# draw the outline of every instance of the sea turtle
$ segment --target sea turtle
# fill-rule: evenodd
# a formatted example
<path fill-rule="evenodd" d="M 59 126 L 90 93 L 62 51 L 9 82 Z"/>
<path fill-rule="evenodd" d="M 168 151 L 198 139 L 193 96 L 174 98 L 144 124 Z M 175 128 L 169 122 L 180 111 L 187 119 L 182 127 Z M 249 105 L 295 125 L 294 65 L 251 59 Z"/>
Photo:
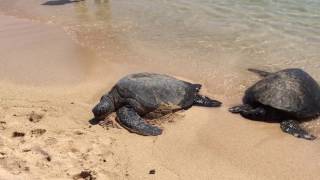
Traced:
<path fill-rule="evenodd" d="M 258 74 L 263 78 L 245 91 L 245 94 L 243 98 L 243 105 L 239 105 L 231 108 L 228 110 L 233 113 L 238 113 L 247 118 L 255 120 L 270 120 L 280 122 L 280 126 L 282 131 L 293 135 L 297 137 L 312 140 L 316 138 L 314 135 L 310 134 L 305 130 L 299 126 L 299 122 L 318 116 L 320 108 L 320 88 L 317 82 L 306 72 L 300 69 L 286 69 L 273 73 L 271 73 L 255 69 L 247 69 Z"/>
<path fill-rule="evenodd" d="M 217 107 L 221 105 L 221 102 L 213 100 L 208 97 L 198 94 L 201 87 L 201 84 L 194 84 L 171 77 L 167 75 L 151 73 L 139 73 L 128 75 L 119 80 L 113 88 L 106 94 L 102 96 L 99 103 L 94 107 L 92 111 L 95 117 L 95 120 L 102 120 L 112 112 L 116 111 L 118 122 L 124 127 L 130 131 L 138 134 L 148 136 L 148 135 L 155 136 L 162 134 L 162 130 L 159 128 L 146 123 L 142 117 L 150 117 L 157 118 L 169 113 L 183 109 L 187 109 L 194 105 L 209 107 Z"/>

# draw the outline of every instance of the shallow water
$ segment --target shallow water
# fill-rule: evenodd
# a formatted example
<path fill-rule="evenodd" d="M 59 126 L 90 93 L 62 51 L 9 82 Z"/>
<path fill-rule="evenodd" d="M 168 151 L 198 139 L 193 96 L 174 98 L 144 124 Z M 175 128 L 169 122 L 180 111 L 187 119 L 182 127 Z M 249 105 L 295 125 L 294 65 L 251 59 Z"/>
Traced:
<path fill-rule="evenodd" d="M 93 54 L 85 48 L 83 48 L 76 43 L 58 27 L 54 26 L 47 26 L 42 24 L 7 16 L 0 16 L 0 37 L 1 41 L 0 46 L 0 65 L 0 79 L 3 80 L 20 84 L 29 85 L 75 85 L 86 79 L 92 70 L 92 65 L 95 61 L 95 58 Z"/>
<path fill-rule="evenodd" d="M 186 77 L 205 84 L 212 92 L 224 95 L 240 94 L 246 86 L 256 79 L 252 74 L 246 72 L 246 68 L 251 67 L 272 70 L 277 70 L 282 68 L 295 67 L 303 68 L 312 74 L 315 78 L 320 79 L 320 75 L 317 71 L 320 65 L 318 61 L 320 54 L 318 50 L 320 46 L 320 2 L 312 0 L 301 1 L 297 0 L 288 1 L 284 0 L 273 1 L 263 0 L 243 0 L 239 1 L 233 0 L 224 1 L 212 0 L 191 1 L 181 0 L 172 1 L 164 0 L 158 1 L 138 0 L 120 0 L 116 1 L 96 0 L 67 3 L 60 5 L 40 5 L 48 1 L 24 0 L 0 0 L 0 11 L 3 13 L 60 25 L 78 42 L 94 50 L 106 61 L 114 61 L 129 62 L 133 64 L 141 64 L 141 71 L 149 70 L 173 74 Z"/>

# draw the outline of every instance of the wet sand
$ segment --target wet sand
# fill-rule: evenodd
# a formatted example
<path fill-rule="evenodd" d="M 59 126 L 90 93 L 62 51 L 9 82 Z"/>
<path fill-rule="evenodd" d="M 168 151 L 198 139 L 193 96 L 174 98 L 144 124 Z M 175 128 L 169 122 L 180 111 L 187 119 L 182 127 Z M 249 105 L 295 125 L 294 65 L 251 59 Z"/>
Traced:
<path fill-rule="evenodd" d="M 105 128 L 98 125 L 92 126 L 87 122 L 92 118 L 91 109 L 99 99 L 102 93 L 110 89 L 119 78 L 128 73 L 143 71 L 154 71 L 157 67 L 133 65 L 121 62 L 118 54 L 110 57 L 119 60 L 110 62 L 101 58 L 89 49 L 78 44 L 63 31 L 60 27 L 1 15 L 0 20 L 1 83 L 0 93 L 0 179 L 71 179 L 84 170 L 91 170 L 98 179 L 247 179 L 318 179 L 319 175 L 320 145 L 319 140 L 310 141 L 294 138 L 281 132 L 278 124 L 249 121 L 227 112 L 228 107 L 240 101 L 240 96 L 230 98 L 224 96 L 223 91 L 216 94 L 210 89 L 206 89 L 206 81 L 202 92 L 222 101 L 224 105 L 220 108 L 215 109 L 194 107 L 186 111 L 173 115 L 174 122 L 166 122 L 162 124 L 164 130 L 163 135 L 156 137 L 145 137 L 130 133 L 123 128 Z M 14 132 L 24 133 L 23 137 L 12 137 Z M 148 174 L 151 169 L 155 169 L 155 174 Z M 171 73 L 171 75 L 176 76 L 180 73 Z M 190 81 L 199 81 L 196 77 Z M 254 76 L 250 81 L 255 80 Z"/>
<path fill-rule="evenodd" d="M 52 26 L 43 26 L 42 24 L 25 20 L 18 20 L 13 17 L 4 16 L 0 16 L 0 26 L 1 30 L 0 39 L 1 37 L 0 52 L 1 56 L 0 61 L 0 75 L 2 80 L 13 81 L 17 83 L 38 84 L 47 85 L 60 83 L 77 83 L 86 78 L 86 75 L 90 73 L 91 69 L 90 65 L 94 64 L 94 60 L 90 56 L 90 52 L 80 46 L 75 44 L 67 34 L 59 28 Z"/>

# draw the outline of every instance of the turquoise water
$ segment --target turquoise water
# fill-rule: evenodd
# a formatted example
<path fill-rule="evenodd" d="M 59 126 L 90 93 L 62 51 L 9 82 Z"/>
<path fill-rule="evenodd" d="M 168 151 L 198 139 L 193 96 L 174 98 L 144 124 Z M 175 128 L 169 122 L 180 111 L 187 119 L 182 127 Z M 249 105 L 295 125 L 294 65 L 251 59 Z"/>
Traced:
<path fill-rule="evenodd" d="M 41 5 L 44 1 L 28 0 L 0 0 L 0 9 L 2 13 L 39 20 L 46 23 L 60 25 L 76 40 L 83 45 L 95 50 L 101 57 L 109 61 L 117 61 L 121 60 L 129 63 L 146 64 L 153 66 L 150 70 L 158 71 L 187 77 L 207 84 L 214 92 L 223 93 L 236 91 L 241 93 L 244 87 L 253 81 L 251 74 L 244 70 L 250 67 L 272 70 L 278 70 L 283 68 L 294 67 L 303 68 L 320 80 L 319 66 L 320 54 L 320 1 L 310 0 L 230 0 L 222 1 L 210 0 L 89 0 L 57 6 L 45 6 Z M 144 67 L 140 70 L 149 70 Z"/>

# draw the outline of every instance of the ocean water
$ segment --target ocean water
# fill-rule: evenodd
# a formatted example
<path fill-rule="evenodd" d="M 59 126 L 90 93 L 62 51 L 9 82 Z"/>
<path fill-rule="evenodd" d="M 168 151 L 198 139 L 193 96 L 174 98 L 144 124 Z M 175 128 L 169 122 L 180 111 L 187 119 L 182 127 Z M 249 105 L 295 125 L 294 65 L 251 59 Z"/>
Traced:
<path fill-rule="evenodd" d="M 105 61 L 107 66 L 108 61 L 130 63 L 142 66 L 140 71 L 154 71 L 173 74 L 178 76 L 182 76 L 207 85 L 211 92 L 222 95 L 231 95 L 235 94 L 239 96 L 248 85 L 257 79 L 256 77 L 246 71 L 247 68 L 256 68 L 273 71 L 291 67 L 303 68 L 320 81 L 320 74 L 318 70 L 320 66 L 320 1 L 314 0 L 180 0 L 89 0 L 73 3 L 63 0 L 61 5 L 43 5 L 47 0 L 0 0 L 0 13 L 31 19 L 61 26 L 78 42 L 96 52 Z"/>

